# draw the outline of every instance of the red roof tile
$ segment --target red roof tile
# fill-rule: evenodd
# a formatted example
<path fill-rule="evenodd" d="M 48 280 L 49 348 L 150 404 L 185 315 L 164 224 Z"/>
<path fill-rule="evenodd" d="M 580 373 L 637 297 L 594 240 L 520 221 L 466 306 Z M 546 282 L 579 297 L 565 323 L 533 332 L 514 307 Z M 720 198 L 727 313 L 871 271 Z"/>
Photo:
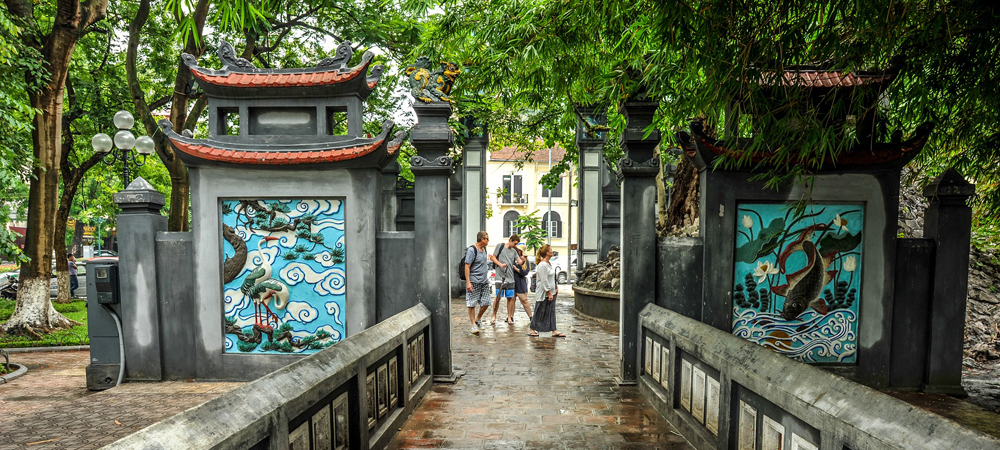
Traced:
<path fill-rule="evenodd" d="M 232 86 L 277 87 L 306 86 L 338 84 L 353 79 L 367 70 L 368 64 L 361 64 L 349 72 L 329 71 L 306 73 L 245 73 L 229 72 L 223 75 L 211 75 L 202 71 L 197 67 L 191 67 L 192 73 L 201 82 L 215 85 Z M 370 88 L 374 88 L 374 83 L 368 83 Z"/>
<path fill-rule="evenodd" d="M 490 160 L 497 161 L 503 161 L 528 160 L 528 154 L 518 147 L 512 146 L 505 146 L 500 149 L 490 152 Z M 545 148 L 534 151 L 530 153 L 530 160 L 539 163 L 549 163 L 549 149 Z M 562 161 L 566 152 L 564 148 L 556 146 L 552 148 L 551 154 L 552 162 L 555 163 Z"/>
<path fill-rule="evenodd" d="M 173 145 L 180 151 L 206 160 L 259 165 L 276 165 L 331 162 L 352 159 L 369 154 L 382 145 L 385 139 L 381 139 L 366 145 L 346 148 L 333 148 L 325 150 L 304 152 L 284 151 L 268 152 L 229 150 L 203 145 L 188 143 L 172 138 Z"/>
<path fill-rule="evenodd" d="M 890 81 L 894 77 L 888 73 L 878 75 L 853 72 L 847 72 L 815 70 L 787 70 L 782 73 L 780 84 L 787 86 L 798 86 L 812 88 L 853 87 L 868 84 L 874 84 Z M 762 76 L 764 84 L 775 84 L 774 74 L 766 71 Z"/>

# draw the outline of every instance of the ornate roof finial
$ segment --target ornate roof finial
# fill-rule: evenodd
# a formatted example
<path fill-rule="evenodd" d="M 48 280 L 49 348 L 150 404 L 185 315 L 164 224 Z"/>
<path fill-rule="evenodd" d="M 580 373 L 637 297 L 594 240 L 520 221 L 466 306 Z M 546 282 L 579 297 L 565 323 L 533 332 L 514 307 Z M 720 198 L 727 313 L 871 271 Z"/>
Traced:
<path fill-rule="evenodd" d="M 218 51 L 218 54 L 224 66 L 238 67 L 245 69 L 255 69 L 256 67 L 249 61 L 243 58 L 237 57 L 233 46 L 227 42 L 221 41 Z"/>
<path fill-rule="evenodd" d="M 460 71 L 455 63 L 441 61 L 438 69 L 430 73 L 430 59 L 426 56 L 421 56 L 412 64 L 407 67 L 405 72 L 410 86 L 410 92 L 414 99 L 427 103 L 445 102 L 454 103 L 450 96 L 453 85 Z"/>
<path fill-rule="evenodd" d="M 316 67 L 331 67 L 337 69 L 341 69 L 347 67 L 354 52 L 351 42 L 345 40 L 337 47 L 334 58 L 326 58 L 317 63 Z"/>

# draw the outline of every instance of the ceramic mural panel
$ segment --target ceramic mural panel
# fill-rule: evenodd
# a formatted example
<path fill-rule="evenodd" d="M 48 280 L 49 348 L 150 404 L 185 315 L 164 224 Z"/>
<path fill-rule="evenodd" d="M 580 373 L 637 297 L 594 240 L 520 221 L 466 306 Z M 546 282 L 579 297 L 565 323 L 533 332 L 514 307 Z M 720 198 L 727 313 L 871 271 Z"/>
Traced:
<path fill-rule="evenodd" d="M 737 214 L 733 301 L 733 334 L 751 341 L 794 359 L 810 363 L 856 363 L 858 316 L 861 288 L 864 211 L 863 204 L 813 204 L 800 211 L 792 204 L 747 203 L 739 206 Z"/>
<path fill-rule="evenodd" d="M 225 352 L 230 353 L 313 353 L 345 338 L 346 275 L 345 206 L 341 199 L 313 199 L 308 200 L 223 200 L 221 206 L 223 245 L 223 303 L 225 319 Z"/>

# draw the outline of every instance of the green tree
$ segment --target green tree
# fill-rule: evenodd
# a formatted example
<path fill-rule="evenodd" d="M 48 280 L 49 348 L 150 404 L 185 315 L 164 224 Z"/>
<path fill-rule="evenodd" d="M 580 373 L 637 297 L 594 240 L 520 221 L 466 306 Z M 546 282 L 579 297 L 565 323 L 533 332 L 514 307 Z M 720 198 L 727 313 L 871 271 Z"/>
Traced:
<path fill-rule="evenodd" d="M 512 226 L 516 231 L 529 252 L 533 252 L 545 244 L 546 239 L 548 235 L 546 230 L 540 219 L 537 215 L 539 211 L 536 210 L 528 214 L 521 215 L 513 222 Z"/>
<path fill-rule="evenodd" d="M 652 1 L 592 0 L 491 0 L 474 2 L 458 0 L 440 6 L 445 12 L 427 26 L 421 51 L 461 61 L 465 73 L 456 93 L 464 113 L 488 118 L 497 144 L 541 136 L 547 146 L 557 142 L 569 149 L 566 160 L 576 160 L 571 135 L 575 121 L 573 106 L 594 105 L 607 108 L 612 137 L 621 130 L 622 118 L 615 114 L 623 101 L 639 94 L 661 101 L 656 127 L 665 132 L 666 144 L 676 144 L 674 131 L 687 131 L 690 117 L 706 118 L 711 133 L 719 132 L 726 108 L 739 98 L 743 112 L 739 137 L 748 149 L 740 158 L 723 158 L 719 164 L 757 168 L 772 185 L 810 175 L 834 162 L 844 151 L 868 140 L 889 141 L 894 134 L 905 138 L 925 121 L 937 125 L 918 163 L 932 176 L 946 166 L 954 166 L 978 183 L 980 213 L 1000 208 L 1000 155 L 994 150 L 1000 141 L 1000 63 L 995 36 L 1000 35 L 1000 6 L 988 1 L 949 1 L 903 0 L 891 3 L 826 0 L 803 2 L 786 0 L 733 3 L 727 0 Z M 808 107 L 806 95 L 788 90 L 776 93 L 769 84 L 772 74 L 803 65 L 846 72 L 869 69 L 894 71 L 895 79 L 879 98 L 879 126 L 867 136 Z M 833 106 L 842 116 L 864 117 L 867 106 L 842 97 Z M 411 7 L 431 9 L 430 1 L 413 0 Z M 980 214 L 981 219 L 1000 221 L 996 214 Z M 765 157 L 759 164 L 750 162 L 753 155 Z"/>
<path fill-rule="evenodd" d="M 73 322 L 56 312 L 49 301 L 49 281 L 52 261 L 54 221 L 58 204 L 59 175 L 62 147 L 63 106 L 65 85 L 75 47 L 81 37 L 94 30 L 93 26 L 106 16 L 107 0 L 75 0 L 61 1 L 54 4 L 23 0 L 5 0 L 6 10 L 13 22 L 21 29 L 19 46 L 25 57 L 34 59 L 35 64 L 25 66 L 22 72 L 30 105 L 34 110 L 32 122 L 32 146 L 35 162 L 30 183 L 27 219 L 28 223 L 24 252 L 28 260 L 22 263 L 20 273 L 21 283 L 14 312 L 2 328 L 6 333 L 20 333 L 35 336 L 41 331 L 72 326 Z"/>

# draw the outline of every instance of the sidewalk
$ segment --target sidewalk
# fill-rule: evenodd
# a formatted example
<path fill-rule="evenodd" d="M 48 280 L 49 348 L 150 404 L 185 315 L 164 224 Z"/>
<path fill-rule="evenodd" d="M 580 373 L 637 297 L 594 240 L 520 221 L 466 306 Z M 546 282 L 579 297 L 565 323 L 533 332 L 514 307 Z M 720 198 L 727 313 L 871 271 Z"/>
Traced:
<path fill-rule="evenodd" d="M 391 443 L 389 449 L 433 448 L 460 449 L 691 449 L 690 445 L 672 429 L 642 396 L 636 387 L 619 387 L 612 378 L 619 374 L 618 324 L 602 324 L 582 318 L 572 313 L 573 297 L 561 296 L 570 289 L 560 289 L 557 327 L 569 337 L 559 338 L 526 336 L 528 319 L 518 303 L 514 326 L 503 323 L 507 311 L 502 305 L 498 317 L 500 324 L 484 326 L 480 336 L 471 335 L 464 298 L 451 301 L 454 366 L 467 372 L 456 385 L 436 384 Z"/>
<path fill-rule="evenodd" d="M 92 392 L 86 389 L 85 368 L 89 361 L 89 351 L 66 351 L 62 352 L 11 353 L 11 363 L 28 366 L 28 372 L 6 384 L 0 384 L 0 449 L 89 449 L 98 448 L 165 418 L 223 394 L 243 384 L 227 382 L 198 382 L 124 383 L 120 386 L 106 391 Z"/>

